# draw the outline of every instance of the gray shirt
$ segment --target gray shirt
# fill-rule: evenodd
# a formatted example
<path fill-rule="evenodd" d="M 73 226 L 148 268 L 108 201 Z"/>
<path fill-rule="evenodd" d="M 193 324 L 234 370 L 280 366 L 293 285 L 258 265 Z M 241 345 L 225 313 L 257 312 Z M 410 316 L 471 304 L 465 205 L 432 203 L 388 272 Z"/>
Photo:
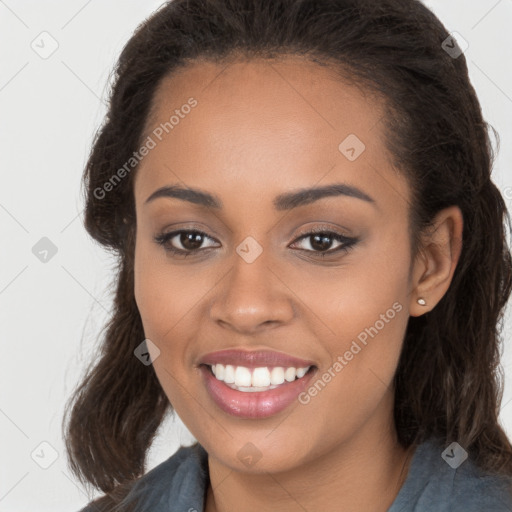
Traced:
<path fill-rule="evenodd" d="M 419 445 L 416 449 L 410 465 L 408 476 L 388 512 L 512 512 L 512 495 L 505 487 L 512 479 L 493 476 L 482 472 L 469 458 L 461 463 L 455 459 L 456 451 L 447 451 L 436 440 L 432 439 Z M 197 443 L 188 447 L 181 447 L 176 453 L 144 475 L 138 480 L 125 500 L 136 503 L 135 512 L 203 512 L 206 491 L 209 483 L 207 453 L 201 445 Z M 89 504 L 82 512 L 95 512 L 95 505 Z"/>

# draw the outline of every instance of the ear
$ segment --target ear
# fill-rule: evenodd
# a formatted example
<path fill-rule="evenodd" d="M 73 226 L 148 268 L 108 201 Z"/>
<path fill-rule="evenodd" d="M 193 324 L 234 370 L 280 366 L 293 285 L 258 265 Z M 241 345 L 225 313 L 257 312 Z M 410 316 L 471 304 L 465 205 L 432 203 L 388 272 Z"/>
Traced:
<path fill-rule="evenodd" d="M 437 214 L 432 224 L 421 236 L 421 245 L 413 264 L 412 275 L 411 300 L 409 307 L 410 316 L 419 316 L 433 309 L 442 298 L 449 287 L 462 250 L 463 216 L 458 206 L 452 206 L 443 210 Z M 423 306 L 416 301 L 422 297 L 427 304 Z"/>

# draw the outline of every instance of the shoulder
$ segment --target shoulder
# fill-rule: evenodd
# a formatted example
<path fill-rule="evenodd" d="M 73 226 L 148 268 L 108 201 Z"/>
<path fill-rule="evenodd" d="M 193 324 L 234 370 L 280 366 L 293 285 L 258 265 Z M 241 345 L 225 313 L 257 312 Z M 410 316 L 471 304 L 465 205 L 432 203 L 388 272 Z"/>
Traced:
<path fill-rule="evenodd" d="M 451 502 L 452 506 L 450 510 L 456 511 L 473 512 L 487 511 L 504 512 L 512 512 L 512 478 L 508 477 L 489 474 L 484 472 L 477 467 L 468 459 L 467 464 L 463 465 L 453 472 L 453 481 L 448 483 L 451 490 Z"/>
<path fill-rule="evenodd" d="M 395 501 L 388 512 L 421 512 L 434 510 L 438 512 L 480 512 L 484 511 L 503 512 L 512 512 L 512 478 L 494 475 L 484 472 L 473 463 L 463 448 L 453 443 L 447 447 L 443 446 L 439 440 L 431 439 L 417 446 L 406 480 Z"/>
<path fill-rule="evenodd" d="M 171 510 L 170 505 L 177 506 L 182 502 L 188 506 L 184 510 L 193 509 L 202 510 L 204 493 L 208 477 L 207 460 L 207 454 L 200 444 L 196 443 L 190 446 L 179 448 L 177 452 L 135 481 L 119 506 L 119 511 L 126 510 L 137 512 L 151 511 L 155 512 Z M 94 500 L 78 512 L 99 512 L 103 510 Z"/>

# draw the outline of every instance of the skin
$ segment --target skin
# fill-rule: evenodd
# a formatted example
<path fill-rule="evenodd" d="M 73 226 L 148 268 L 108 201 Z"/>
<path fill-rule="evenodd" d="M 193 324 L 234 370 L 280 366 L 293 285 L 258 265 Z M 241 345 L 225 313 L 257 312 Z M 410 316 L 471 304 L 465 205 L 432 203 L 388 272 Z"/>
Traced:
<path fill-rule="evenodd" d="M 336 79 L 328 69 L 294 56 L 274 61 L 255 60 L 221 65 L 199 61 L 162 82 L 154 98 L 155 108 L 146 126 L 146 136 L 192 96 L 199 104 L 172 129 L 141 162 L 134 185 L 137 222 L 135 260 L 135 294 L 146 336 L 161 350 L 153 365 L 159 380 L 174 409 L 208 453 L 211 484 L 206 491 L 206 512 L 272 510 L 278 502 L 280 511 L 385 511 L 392 504 L 407 474 L 413 452 L 398 445 L 393 418 L 393 380 L 409 316 L 418 316 L 434 308 L 448 288 L 460 254 L 463 218 L 457 206 L 444 210 L 435 218 L 434 229 L 424 234 L 422 252 L 411 255 L 408 220 L 411 192 L 406 178 L 393 167 L 384 143 L 382 104 L 363 90 Z M 402 308 L 306 406 L 297 402 L 275 416 L 257 420 L 239 419 L 220 410 L 206 392 L 197 365 L 201 355 L 226 348 L 272 349 L 314 361 L 321 376 L 366 328 L 372 326 L 397 302 Z M 278 194 L 334 183 L 350 184 L 374 199 L 374 204 L 348 196 L 329 197 L 288 211 L 277 211 L 271 203 Z M 206 231 L 197 256 L 175 257 L 154 241 L 155 236 L 178 229 Z M 171 197 L 145 201 L 159 187 L 177 184 L 201 189 L 218 197 L 224 205 L 219 211 Z M 334 253 L 322 260 L 315 240 L 301 235 L 318 226 L 359 239 L 349 251 Z M 355 161 L 348 160 L 337 147 L 350 134 L 355 134 L 367 147 Z M 248 235 L 256 239 L 264 252 L 250 265 L 235 250 Z M 262 457 L 248 468 L 237 454 L 250 441 Z M 325 250 L 332 251 L 342 245 L 333 238 Z M 179 235 L 172 243 L 183 250 Z M 417 304 L 418 297 L 426 299 L 427 307 Z"/>

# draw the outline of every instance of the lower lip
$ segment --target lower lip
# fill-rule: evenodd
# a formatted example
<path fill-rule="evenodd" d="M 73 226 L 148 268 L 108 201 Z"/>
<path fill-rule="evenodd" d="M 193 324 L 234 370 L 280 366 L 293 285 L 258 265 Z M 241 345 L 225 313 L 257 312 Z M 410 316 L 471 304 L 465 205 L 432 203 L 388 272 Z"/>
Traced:
<path fill-rule="evenodd" d="M 316 367 L 309 371 L 304 377 L 290 382 L 285 381 L 282 385 L 274 389 L 260 392 L 244 392 L 233 389 L 228 386 L 223 382 L 215 378 L 211 371 L 210 367 L 206 365 L 201 365 L 200 368 L 205 385 L 212 399 L 224 412 L 240 418 L 251 419 L 259 419 L 269 417 L 278 413 L 285 409 L 297 398 L 300 393 L 306 389 L 313 376 L 316 372 Z"/>

